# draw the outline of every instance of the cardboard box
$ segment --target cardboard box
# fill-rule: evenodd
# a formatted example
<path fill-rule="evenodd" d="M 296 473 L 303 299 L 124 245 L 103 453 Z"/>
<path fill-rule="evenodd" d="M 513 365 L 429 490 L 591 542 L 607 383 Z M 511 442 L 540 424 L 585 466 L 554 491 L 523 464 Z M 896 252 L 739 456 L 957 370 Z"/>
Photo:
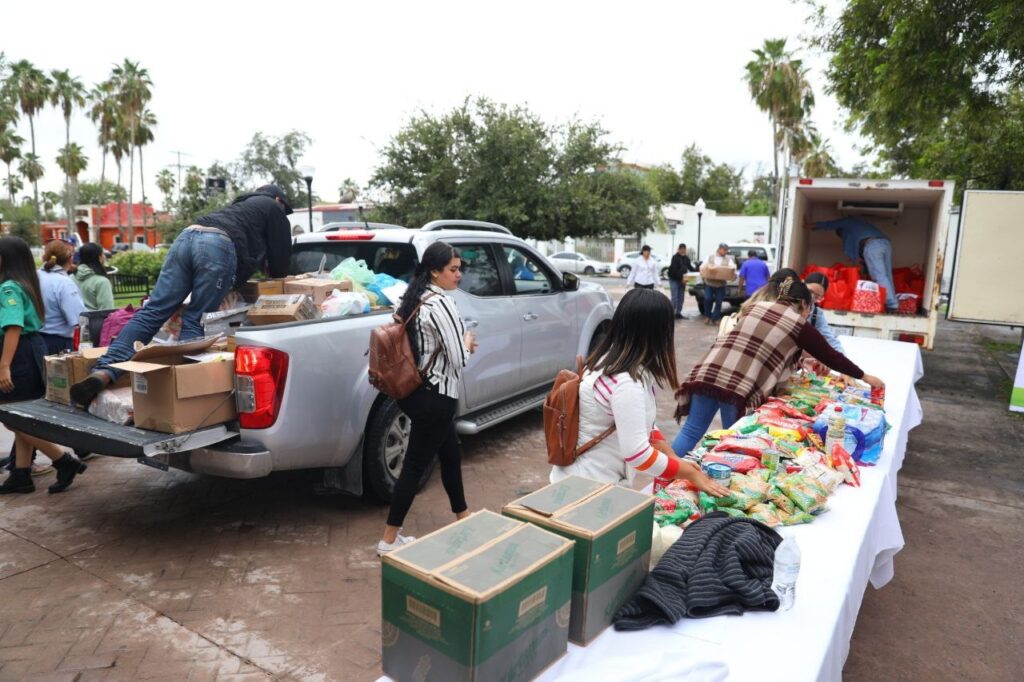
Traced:
<path fill-rule="evenodd" d="M 227 336 L 233 334 L 236 328 L 242 325 L 246 320 L 250 306 L 247 305 L 203 314 L 201 320 L 204 336 L 209 337 L 222 335 Z"/>
<path fill-rule="evenodd" d="M 509 680 L 531 680 L 567 651 L 572 573 L 572 542 L 541 528 L 483 510 L 390 553 L 382 558 L 382 668 L 394 680 Z"/>
<path fill-rule="evenodd" d="M 201 353 L 210 347 L 216 339 L 205 339 L 183 343 L 149 346 L 137 352 L 130 361 L 119 363 L 111 366 L 131 373 L 135 423 L 137 428 L 169 433 L 181 433 L 219 424 L 235 419 L 237 415 L 234 398 L 234 361 L 193 362 L 184 356 Z"/>
<path fill-rule="evenodd" d="M 44 359 L 44 363 L 46 379 L 46 390 L 45 399 L 65 405 L 71 405 L 70 392 L 70 387 L 88 377 L 99 358 L 105 354 L 107 347 L 99 348 L 85 348 L 78 352 L 47 356 Z M 117 388 L 129 386 L 129 376 L 123 376 L 110 387 Z"/>
<path fill-rule="evenodd" d="M 312 300 L 308 295 L 300 294 L 283 294 L 285 295 L 261 296 L 248 312 L 248 318 L 251 324 L 258 326 L 288 322 L 318 319 L 320 315 L 319 308 L 313 305 Z"/>
<path fill-rule="evenodd" d="M 352 283 L 347 280 L 340 281 L 327 278 L 296 278 L 284 284 L 284 294 L 304 294 L 310 296 L 314 304 L 318 309 L 322 302 L 328 298 L 335 289 L 345 292 L 352 290 Z"/>
<path fill-rule="evenodd" d="M 700 267 L 700 274 L 703 279 L 730 281 L 737 277 L 737 271 L 734 267 L 720 266 L 712 266 L 705 264 Z"/>
<path fill-rule="evenodd" d="M 554 483 L 503 507 L 504 515 L 532 523 L 575 541 L 571 616 L 569 631 L 570 640 L 581 645 L 589 643 L 610 624 L 615 613 L 639 588 L 648 574 L 653 522 L 654 497 L 614 485 L 605 484 L 575 476 Z"/>
<path fill-rule="evenodd" d="M 257 301 L 259 297 L 266 295 L 282 295 L 284 292 L 284 284 L 289 278 L 280 278 L 278 279 L 262 279 L 264 280 L 251 279 L 238 288 L 238 292 L 246 302 L 253 303 Z"/>

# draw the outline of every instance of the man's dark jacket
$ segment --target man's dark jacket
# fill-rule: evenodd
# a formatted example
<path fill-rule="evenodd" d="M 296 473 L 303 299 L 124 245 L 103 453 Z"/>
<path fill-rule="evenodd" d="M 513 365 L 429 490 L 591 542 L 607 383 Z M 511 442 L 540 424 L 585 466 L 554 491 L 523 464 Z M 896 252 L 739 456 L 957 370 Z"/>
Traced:
<path fill-rule="evenodd" d="M 676 253 L 672 257 L 667 273 L 668 279 L 679 282 L 685 274 L 689 272 L 694 272 L 697 270 L 692 265 L 689 256 Z"/>
<path fill-rule="evenodd" d="M 195 220 L 197 225 L 220 228 L 229 236 L 235 247 L 237 260 L 235 286 L 241 286 L 258 270 L 271 277 L 284 277 L 289 274 L 291 249 L 291 227 L 283 206 L 277 203 L 272 194 L 259 191 L 239 196 L 231 205 Z"/>

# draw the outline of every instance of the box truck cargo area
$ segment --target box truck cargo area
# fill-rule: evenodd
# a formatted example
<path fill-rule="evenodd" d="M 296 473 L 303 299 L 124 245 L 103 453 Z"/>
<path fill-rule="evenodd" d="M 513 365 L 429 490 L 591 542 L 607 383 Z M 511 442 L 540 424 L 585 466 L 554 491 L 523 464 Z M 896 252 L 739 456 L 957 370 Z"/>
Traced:
<path fill-rule="evenodd" d="M 810 230 L 811 223 L 851 216 L 863 218 L 878 227 L 891 241 L 893 268 L 920 266 L 924 272 L 925 284 L 920 311 L 917 315 L 870 314 L 833 310 L 827 311 L 827 316 L 837 333 L 914 342 L 930 349 L 933 345 L 936 326 L 949 214 L 954 184 L 949 181 L 826 179 L 793 179 L 789 189 L 780 263 L 801 273 L 810 264 L 829 267 L 836 263 L 855 265 L 843 253 L 841 240 L 833 230 Z"/>

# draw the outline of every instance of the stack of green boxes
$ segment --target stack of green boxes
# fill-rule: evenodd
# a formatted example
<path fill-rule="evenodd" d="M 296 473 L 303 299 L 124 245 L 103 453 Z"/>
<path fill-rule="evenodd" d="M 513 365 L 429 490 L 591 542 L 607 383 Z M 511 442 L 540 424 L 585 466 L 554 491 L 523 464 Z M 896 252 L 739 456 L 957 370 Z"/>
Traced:
<path fill-rule="evenodd" d="M 624 488 L 573 476 L 539 490 L 504 507 L 503 514 L 526 521 L 575 541 L 572 587 L 572 604 L 569 637 L 574 643 L 586 645 L 605 629 L 623 603 L 633 595 L 647 577 L 652 537 L 654 500 L 651 496 Z"/>
<path fill-rule="evenodd" d="M 532 679 L 567 651 L 573 567 L 573 542 L 543 529 L 483 510 L 386 555 L 382 561 L 382 642 L 383 670 L 391 679 L 402 681 L 504 680 L 509 682 Z"/>

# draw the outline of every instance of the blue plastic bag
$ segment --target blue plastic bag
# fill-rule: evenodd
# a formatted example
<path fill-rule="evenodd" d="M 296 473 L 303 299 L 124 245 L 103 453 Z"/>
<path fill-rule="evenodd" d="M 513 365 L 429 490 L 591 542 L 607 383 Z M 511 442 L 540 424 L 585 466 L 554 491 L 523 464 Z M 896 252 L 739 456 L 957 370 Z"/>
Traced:
<path fill-rule="evenodd" d="M 387 274 L 380 273 L 373 276 L 372 280 L 364 285 L 367 290 L 373 292 L 378 298 L 379 304 L 383 305 L 396 304 L 398 301 L 391 301 L 382 291 L 401 281 Z"/>

